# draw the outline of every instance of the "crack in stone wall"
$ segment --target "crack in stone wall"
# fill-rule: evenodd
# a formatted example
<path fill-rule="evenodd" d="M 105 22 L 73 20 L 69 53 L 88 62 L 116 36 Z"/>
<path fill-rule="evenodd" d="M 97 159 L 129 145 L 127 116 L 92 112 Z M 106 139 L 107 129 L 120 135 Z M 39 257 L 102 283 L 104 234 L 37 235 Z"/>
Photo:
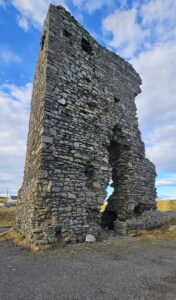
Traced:
<path fill-rule="evenodd" d="M 93 234 L 96 238 L 100 234 L 102 222 L 106 227 L 106 216 L 110 214 L 122 221 L 132 217 L 135 213 L 135 207 L 140 203 L 144 210 L 154 209 L 156 193 L 155 188 L 155 167 L 145 156 L 144 145 L 141 138 L 136 115 L 135 97 L 140 93 L 141 79 L 131 65 L 120 57 L 99 45 L 63 7 L 50 5 L 44 28 L 34 82 L 25 167 L 23 183 L 18 195 L 17 216 L 17 228 L 30 240 L 37 244 L 45 244 L 63 241 L 70 242 L 84 242 L 87 234 Z M 115 190 L 109 201 L 106 213 L 101 221 L 99 213 L 99 205 L 103 203 L 106 196 L 106 188 L 112 175 Z"/>

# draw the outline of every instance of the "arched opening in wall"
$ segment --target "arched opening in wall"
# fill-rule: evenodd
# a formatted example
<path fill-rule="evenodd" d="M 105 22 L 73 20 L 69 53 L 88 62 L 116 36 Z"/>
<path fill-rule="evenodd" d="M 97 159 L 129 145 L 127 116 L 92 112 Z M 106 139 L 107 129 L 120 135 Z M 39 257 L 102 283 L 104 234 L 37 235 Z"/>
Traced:
<path fill-rule="evenodd" d="M 109 163 L 112 169 L 112 182 L 111 186 L 115 189 L 112 194 L 108 200 L 108 204 L 103 214 L 101 219 L 102 223 L 102 227 L 110 229 L 114 229 L 114 221 L 117 219 L 121 221 L 125 221 L 130 215 L 131 217 L 131 212 L 129 208 L 129 203 L 131 200 L 129 194 L 131 182 L 132 170 L 132 156 L 130 140 L 126 135 L 125 131 L 123 131 L 117 126 L 115 126 L 112 131 L 112 135 L 110 141 L 110 145 L 108 149 L 109 151 Z"/>
<path fill-rule="evenodd" d="M 107 188 L 107 199 L 106 197 L 107 204 L 103 213 L 102 214 L 101 223 L 103 228 L 108 228 L 106 229 L 113 230 L 114 228 L 114 221 L 115 221 L 117 217 L 117 213 L 115 207 L 115 203 L 118 193 L 119 177 L 119 160 L 121 156 L 121 146 L 118 142 L 113 139 L 110 141 L 109 154 L 109 162 L 112 169 L 112 177 L 110 182 Z"/>

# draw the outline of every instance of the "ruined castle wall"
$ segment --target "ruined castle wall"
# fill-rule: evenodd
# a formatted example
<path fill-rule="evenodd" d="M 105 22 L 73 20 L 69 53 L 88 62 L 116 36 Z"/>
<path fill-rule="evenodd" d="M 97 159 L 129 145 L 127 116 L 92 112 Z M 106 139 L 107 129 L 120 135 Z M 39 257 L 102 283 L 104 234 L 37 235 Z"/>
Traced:
<path fill-rule="evenodd" d="M 38 199 L 42 197 L 40 189 L 40 185 L 43 176 L 41 168 L 43 156 L 43 149 L 45 145 L 43 141 L 44 121 L 46 82 L 47 53 L 46 49 L 47 43 L 45 43 L 45 48 L 44 50 L 43 38 L 42 36 L 40 48 L 40 51 L 36 68 L 35 76 L 33 84 L 33 90 L 31 104 L 31 111 L 30 116 L 28 136 L 27 143 L 27 148 L 25 166 L 22 186 L 18 193 L 17 218 L 17 228 L 30 239 L 36 226 L 38 217 L 38 212 L 40 209 L 40 205 L 38 208 Z M 48 17 L 45 22 L 45 40 L 49 39 L 48 38 L 47 34 L 48 22 Z"/>
<path fill-rule="evenodd" d="M 107 211 L 114 212 L 118 218 L 123 220 L 133 216 L 138 205 L 143 210 L 155 208 L 155 167 L 145 157 L 144 145 L 141 139 L 136 114 L 135 96 L 140 93 L 141 79 L 131 65 L 118 56 L 99 45 L 79 24 L 71 15 L 62 8 L 51 5 L 49 12 L 42 39 L 43 45 L 39 57 L 43 57 L 39 62 L 34 85 L 33 99 L 35 98 L 36 108 L 33 104 L 31 116 L 38 112 L 39 118 L 35 119 L 31 117 L 29 131 L 27 156 L 23 186 L 19 194 L 18 228 L 23 232 L 28 232 L 28 237 L 38 243 L 48 243 L 62 240 L 76 242 L 85 240 L 86 234 L 91 233 L 98 237 L 100 229 L 99 205 L 103 203 L 110 178 L 112 177 L 115 191 L 110 200 Z M 43 80 L 38 70 L 42 68 L 47 71 L 42 73 Z M 34 146 L 40 149 L 35 156 Z M 27 210 L 30 205 L 30 215 L 27 217 Z M 21 213 L 26 206 L 22 221 Z M 26 192 L 29 196 L 25 199 Z"/>

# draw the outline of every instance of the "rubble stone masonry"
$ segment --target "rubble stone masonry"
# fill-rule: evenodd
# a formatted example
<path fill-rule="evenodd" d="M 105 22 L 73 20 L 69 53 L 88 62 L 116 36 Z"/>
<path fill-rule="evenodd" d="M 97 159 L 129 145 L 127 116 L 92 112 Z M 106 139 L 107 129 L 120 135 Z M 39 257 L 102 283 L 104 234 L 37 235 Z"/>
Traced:
<path fill-rule="evenodd" d="M 34 80 L 26 159 L 23 183 L 18 195 L 17 216 L 17 227 L 29 240 L 39 245 L 63 241 L 72 242 L 84 242 L 87 234 L 92 234 L 96 237 L 100 235 L 101 226 L 111 228 L 115 219 L 123 222 L 145 211 L 155 209 L 155 167 L 145 156 L 145 151 L 138 125 L 136 114 L 135 98 L 140 92 L 141 79 L 131 65 L 122 58 L 99 45 L 63 7 L 51 5 L 44 26 L 39 56 Z M 106 196 L 106 189 L 111 178 L 114 190 L 102 219 L 99 213 L 99 205 L 103 203 Z"/>

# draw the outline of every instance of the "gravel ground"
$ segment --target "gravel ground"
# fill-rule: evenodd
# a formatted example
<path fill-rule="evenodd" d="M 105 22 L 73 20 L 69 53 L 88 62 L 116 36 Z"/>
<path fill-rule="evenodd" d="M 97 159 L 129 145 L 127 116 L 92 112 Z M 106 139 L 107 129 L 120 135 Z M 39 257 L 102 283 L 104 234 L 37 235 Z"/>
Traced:
<path fill-rule="evenodd" d="M 153 241 L 142 238 L 130 238 L 116 239 L 93 244 L 71 245 L 64 248 L 58 248 L 45 253 L 32 253 L 19 247 L 13 247 L 7 242 L 0 242 L 0 300 L 66 300 L 118 300 L 133 299 L 138 300 L 149 299 L 176 300 L 176 241 Z"/>
<path fill-rule="evenodd" d="M 8 227 L 0 227 L 0 234 L 8 231 L 11 227 L 10 226 Z"/>

